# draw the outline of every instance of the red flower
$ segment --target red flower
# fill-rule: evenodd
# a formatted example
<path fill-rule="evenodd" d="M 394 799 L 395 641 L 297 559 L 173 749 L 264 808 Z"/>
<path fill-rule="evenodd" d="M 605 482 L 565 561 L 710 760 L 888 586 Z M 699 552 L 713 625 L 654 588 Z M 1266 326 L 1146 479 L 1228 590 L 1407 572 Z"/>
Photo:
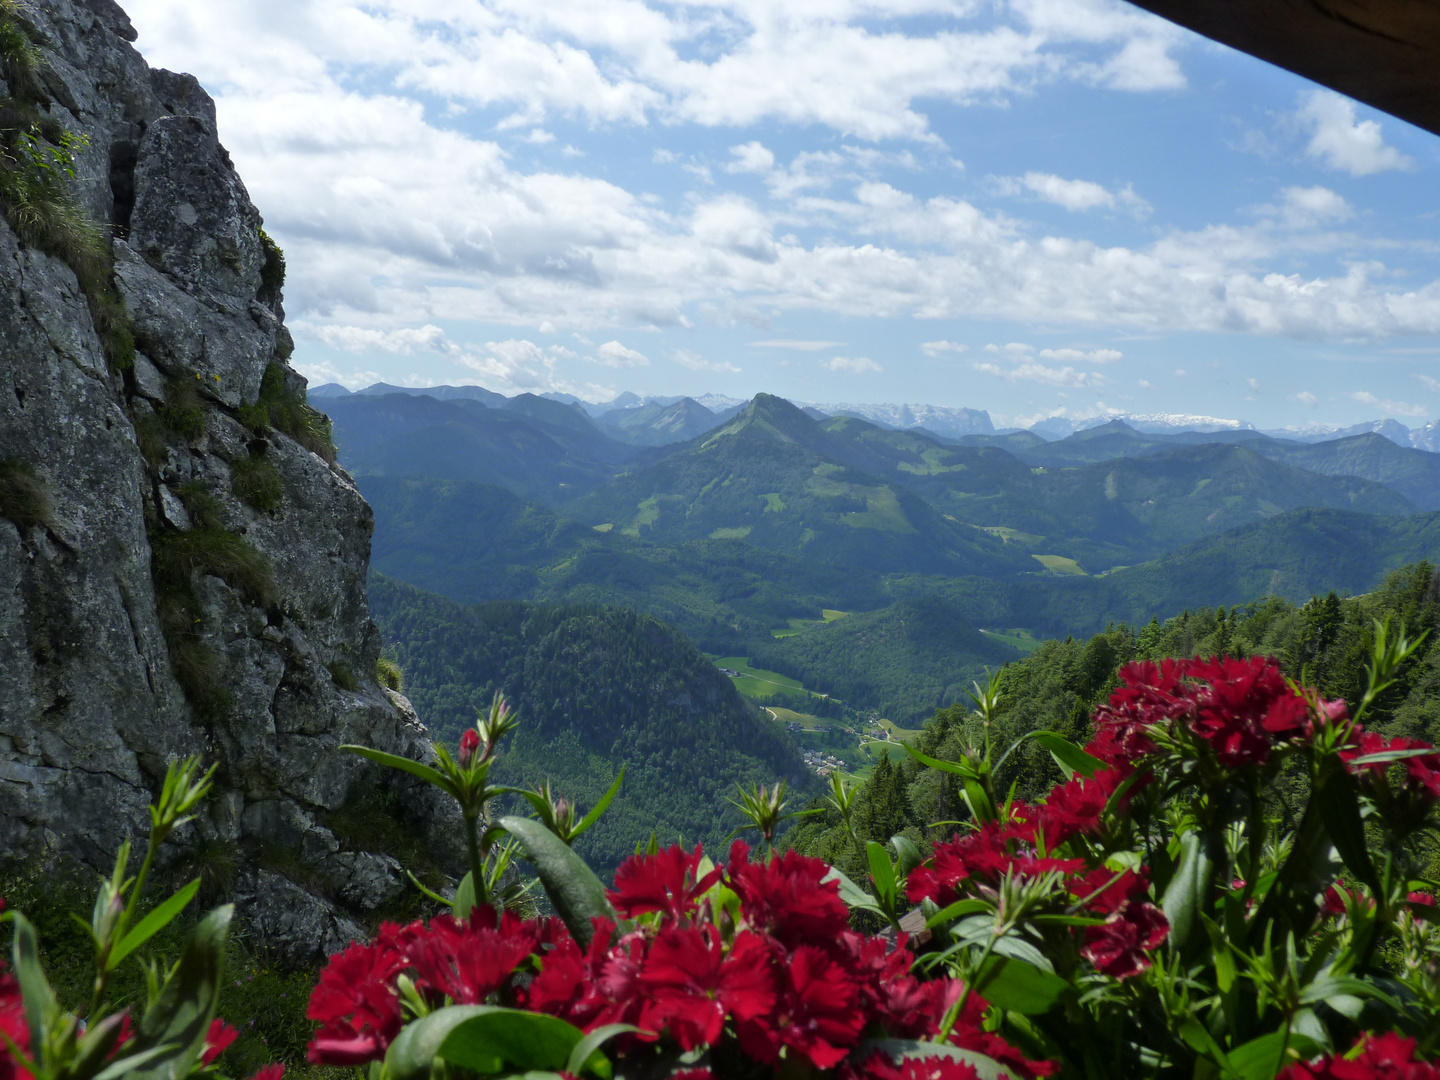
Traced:
<path fill-rule="evenodd" d="M 685 1052 L 718 1041 L 726 1014 L 744 1022 L 768 1012 L 776 1002 L 769 947 L 760 936 L 746 932 L 738 934 L 728 955 L 723 955 L 717 927 L 710 925 L 699 927 L 678 927 L 661 930 L 650 948 L 638 980 L 651 1000 L 645 1012 L 646 1027 L 666 1026 Z"/>
<path fill-rule="evenodd" d="M 461 766 L 468 768 L 481 744 L 480 736 L 475 728 L 469 728 L 462 735 L 459 745 L 458 759 Z"/>
<path fill-rule="evenodd" d="M 238 1036 L 238 1031 L 219 1018 L 215 1018 L 211 1022 L 205 1040 L 201 1057 L 203 1065 L 210 1065 L 233 1043 Z"/>
<path fill-rule="evenodd" d="M 1081 952 L 1101 973 L 1116 978 L 1123 979 L 1143 972 L 1150 964 L 1145 952 L 1159 947 L 1167 938 L 1169 926 L 1165 916 L 1153 903 L 1131 901 L 1121 905 L 1103 925 L 1086 928 L 1086 943 Z"/>
<path fill-rule="evenodd" d="M 30 1050 L 30 1033 L 23 1000 L 18 982 L 12 974 L 0 975 L 0 1031 L 22 1052 Z M 0 1080 L 28 1080 L 33 1074 L 26 1060 L 4 1047 L 0 1047 Z"/>
<path fill-rule="evenodd" d="M 448 915 L 436 916 L 426 928 L 417 923 L 405 941 L 405 958 L 414 969 L 417 989 L 450 998 L 455 1004 L 483 1004 L 490 994 L 498 990 L 530 955 L 537 945 L 538 925 L 524 923 L 509 912 L 505 913 L 500 929 L 494 929 L 495 916 L 493 907 L 476 907 L 470 920 L 461 924 Z"/>
<path fill-rule="evenodd" d="M 847 1066 L 841 1072 L 842 1080 L 977 1080 L 978 1075 L 973 1065 L 942 1056 L 908 1057 L 895 1064 L 883 1053 L 875 1052 L 858 1069 Z"/>
<path fill-rule="evenodd" d="M 1291 687 L 1274 659 L 1260 656 L 1240 661 L 1224 657 L 1207 662 L 1192 663 L 1188 674 L 1209 684 L 1199 692 L 1198 712 L 1192 722 L 1193 729 L 1212 746 L 1221 764 L 1230 767 L 1266 762 L 1274 741 L 1299 739 L 1308 733 L 1309 702 Z"/>
<path fill-rule="evenodd" d="M 1429 908 L 1436 908 L 1436 898 L 1431 893 L 1422 891 L 1412 891 L 1407 894 L 1407 902 L 1413 905 Z"/>
<path fill-rule="evenodd" d="M 259 1069 L 249 1080 L 283 1080 L 285 1065 L 276 1063 L 265 1066 Z"/>
<path fill-rule="evenodd" d="M 767 864 L 753 864 L 748 861 L 749 847 L 742 841 L 736 841 L 731 850 L 728 874 L 730 885 L 740 897 L 742 914 L 751 928 L 769 934 L 788 947 L 803 942 L 832 944 L 848 926 L 849 910 L 839 896 L 838 882 L 822 882 L 831 868 L 821 860 L 805 857 L 791 850 L 772 857 Z"/>
<path fill-rule="evenodd" d="M 1057 847 L 1078 834 L 1092 835 L 1100 830 L 1101 816 L 1111 797 L 1131 771 L 1128 767 L 1100 769 L 1093 778 L 1077 773 L 1066 783 L 1053 789 L 1040 809 L 1040 825 L 1047 848 Z"/>
<path fill-rule="evenodd" d="M 781 968 L 783 984 L 772 1014 L 737 1024 L 741 1046 L 749 1056 L 767 1065 L 776 1063 L 782 1045 L 807 1058 L 817 1069 L 829 1069 L 838 1064 L 857 1041 L 865 1020 L 862 1010 L 857 1007 L 858 988 L 841 966 L 816 947 L 802 944 L 793 951 Z"/>
<path fill-rule="evenodd" d="M 1416 1059 L 1414 1054 L 1416 1040 L 1390 1033 L 1364 1036 L 1345 1055 L 1334 1055 L 1311 1062 L 1296 1063 L 1283 1070 L 1276 1080 L 1440 1080 L 1440 1070 L 1434 1064 Z"/>
<path fill-rule="evenodd" d="M 310 997 L 306 1016 L 322 1025 L 308 1049 L 308 1060 L 313 1064 L 357 1065 L 382 1058 L 389 1044 L 399 1032 L 402 1022 L 400 1006 L 390 984 L 396 974 L 405 966 L 404 958 L 391 942 L 400 929 L 393 924 L 382 925 L 380 936 L 373 945 L 354 944 L 331 958 Z"/>
<path fill-rule="evenodd" d="M 645 999 L 638 978 L 645 956 L 645 939 L 643 933 L 631 933 L 615 941 L 615 925 L 606 918 L 593 918 L 594 934 L 585 954 L 568 936 L 541 957 L 539 973 L 524 994 L 525 1006 L 531 1010 L 557 1016 L 587 1031 L 608 1023 L 629 1023 L 640 1026 Z"/>
<path fill-rule="evenodd" d="M 1129 870 L 1117 872 L 1101 866 L 1083 876 L 1072 879 L 1067 888 L 1077 900 L 1085 901 L 1089 910 L 1094 913 L 1108 915 L 1115 913 L 1128 903 L 1146 897 L 1149 888 L 1148 868 L 1143 868 L 1139 874 Z"/>
<path fill-rule="evenodd" d="M 697 881 L 698 868 L 703 856 L 703 847 L 699 846 L 688 856 L 678 844 L 654 855 L 634 856 L 623 862 L 615 874 L 615 888 L 606 893 L 618 913 L 627 918 L 658 911 L 677 921 L 695 912 L 701 898 L 719 878 L 718 868 Z"/>
<path fill-rule="evenodd" d="M 1149 661 L 1132 662 L 1119 670 L 1121 684 L 1095 715 L 1096 737 L 1087 748 L 1088 752 L 1112 765 L 1129 763 L 1154 751 L 1155 747 L 1145 733 L 1150 726 L 1193 715 L 1195 708 L 1193 686 L 1186 681 L 1191 661 L 1167 658 L 1158 665 Z"/>

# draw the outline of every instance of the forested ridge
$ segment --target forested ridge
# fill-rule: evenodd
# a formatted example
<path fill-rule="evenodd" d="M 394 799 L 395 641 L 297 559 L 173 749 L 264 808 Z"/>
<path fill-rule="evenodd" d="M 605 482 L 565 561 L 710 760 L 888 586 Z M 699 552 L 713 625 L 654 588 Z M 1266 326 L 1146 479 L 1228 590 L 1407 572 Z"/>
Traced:
<path fill-rule="evenodd" d="M 1389 735 L 1435 741 L 1440 732 L 1440 577 L 1430 563 L 1423 561 L 1393 572 L 1380 588 L 1362 596 L 1342 597 L 1333 591 L 1298 605 L 1273 596 L 1240 606 L 1197 609 L 1135 627 L 1118 622 L 1088 639 L 1070 637 L 1046 642 L 1030 656 L 1002 668 L 1002 699 L 991 737 L 1001 750 L 1026 732 L 1050 729 L 1081 745 L 1090 735 L 1090 717 L 1118 683 L 1118 670 L 1130 661 L 1193 656 L 1274 656 L 1289 677 L 1354 705 L 1361 698 L 1377 619 L 1414 636 L 1427 631 L 1430 635 L 1372 709 L 1367 727 Z M 884 841 L 901 832 L 919 843 L 949 834 L 967 813 L 949 775 L 924 766 L 901 752 L 877 765 L 859 793 L 855 823 L 860 839 Z M 788 834 L 788 843 L 804 853 L 825 858 L 859 879 L 866 875 L 863 856 L 832 807 L 817 799 L 811 806 L 821 812 L 806 819 Z M 967 704 L 937 710 L 912 746 L 927 756 L 958 761 L 972 741 L 983 737 Z M 1061 775 L 1047 751 L 1033 742 L 1024 744 L 1011 758 L 998 787 L 1028 800 L 1042 796 Z"/>
<path fill-rule="evenodd" d="M 655 619 L 629 610 L 595 605 L 536 605 L 513 602 L 461 605 L 372 573 L 370 591 L 373 613 L 386 635 L 387 651 L 405 672 L 405 691 L 436 739 L 451 745 L 500 690 L 518 707 L 522 725 L 506 745 L 496 775 L 500 783 L 530 787 L 549 778 L 558 791 L 587 810 L 603 795 L 623 765 L 627 772 L 620 794 L 598 825 L 578 840 L 576 848 L 594 866 L 612 868 L 653 830 L 667 843 L 680 839 L 716 847 L 741 818 L 728 801 L 737 783 L 787 781 L 803 792 L 813 785 L 789 736 L 765 714 L 742 699 L 727 678 L 679 632 Z"/>

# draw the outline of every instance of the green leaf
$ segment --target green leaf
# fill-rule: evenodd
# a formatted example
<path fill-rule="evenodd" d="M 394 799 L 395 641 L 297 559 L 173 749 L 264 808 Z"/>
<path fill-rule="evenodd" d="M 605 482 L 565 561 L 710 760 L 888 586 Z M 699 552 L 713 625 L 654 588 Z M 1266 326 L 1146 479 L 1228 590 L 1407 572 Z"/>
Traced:
<path fill-rule="evenodd" d="M 458 920 L 468 920 L 475 906 L 476 900 L 473 873 L 467 872 L 457 887 L 455 895 L 451 905 L 452 917 Z"/>
<path fill-rule="evenodd" d="M 126 1013 L 120 1012 L 106 1017 L 91 1025 L 77 1043 L 75 1056 L 66 1070 L 68 1080 L 88 1080 L 105 1067 L 106 1059 L 116 1045 L 125 1026 Z"/>
<path fill-rule="evenodd" d="M 567 1066 L 572 1052 L 585 1036 L 580 1030 L 567 1022 L 549 1015 L 505 1008 L 497 1008 L 464 1020 L 450 1031 L 439 1047 L 436 1056 L 450 1063 L 482 1073 L 495 1073 L 508 1066 L 508 1071 L 535 1070 L 557 1071 Z M 500 1067 L 491 1064 L 499 1060 Z"/>
<path fill-rule="evenodd" d="M 113 970 L 128 956 L 176 918 L 196 895 L 201 883 L 200 879 L 196 878 L 150 912 L 116 945 L 107 962 L 108 969 Z"/>
<path fill-rule="evenodd" d="M 526 818 L 507 816 L 498 822 L 522 845 L 528 861 L 532 864 L 558 914 L 582 949 L 587 947 L 593 935 L 592 918 L 604 917 L 618 923 L 619 917 L 606 897 L 604 887 L 596 875 L 574 851 L 539 822 Z"/>
<path fill-rule="evenodd" d="M 875 841 L 867 841 L 866 850 L 872 879 L 876 887 L 877 896 L 883 906 L 893 906 L 896 886 L 893 865 L 884 846 Z"/>
<path fill-rule="evenodd" d="M 908 879 L 909 874 L 924 861 L 924 856 L 916 845 L 905 836 L 897 834 L 890 839 L 896 851 L 896 863 L 898 870 L 898 876 L 902 879 Z"/>
<path fill-rule="evenodd" d="M 1036 731 L 1029 736 L 1048 750 L 1068 779 L 1077 772 L 1088 778 L 1106 767 L 1104 762 L 1088 753 L 1057 733 L 1050 731 Z"/>
<path fill-rule="evenodd" d="M 870 911 L 883 916 L 884 913 L 873 897 L 837 868 L 832 865 L 829 871 L 822 880 L 822 884 L 832 881 L 838 882 L 840 896 L 849 908 Z"/>
<path fill-rule="evenodd" d="M 1041 926 L 1048 925 L 1075 927 L 1086 927 L 1104 925 L 1107 920 L 1102 918 L 1054 914 L 1044 914 L 1031 917 L 1029 921 Z"/>
<path fill-rule="evenodd" d="M 930 757 L 916 750 L 907 743 L 902 742 L 901 745 L 905 751 L 922 764 L 928 767 L 969 779 L 979 779 L 980 774 L 971 766 L 965 763 L 956 763 Z"/>
<path fill-rule="evenodd" d="M 958 919 L 979 913 L 991 911 L 994 907 L 987 902 L 977 899 L 964 899 L 951 904 L 935 913 L 927 919 L 927 928 L 933 929 L 941 925 L 951 923 Z"/>
<path fill-rule="evenodd" d="M 987 791 L 979 781 L 966 777 L 962 782 L 964 797 L 977 821 L 988 822 L 996 820 L 998 816 L 993 803 Z"/>
<path fill-rule="evenodd" d="M 172 1052 L 177 1048 L 177 1044 L 162 1044 L 140 1053 L 126 1055 L 113 1062 L 94 1076 L 92 1080 L 117 1080 L 121 1077 L 139 1070 L 151 1061 Z"/>
<path fill-rule="evenodd" d="M 232 904 L 211 911 L 197 926 L 178 963 L 162 986 L 158 997 L 146 1012 L 134 1039 L 126 1044 L 131 1053 L 127 1057 L 165 1046 L 171 1047 L 168 1053 L 154 1055 L 147 1063 L 147 1068 L 128 1074 L 139 1080 L 180 1080 L 188 1075 L 202 1051 L 210 1022 L 214 1018 L 220 990 L 223 959 L 234 909 Z"/>
<path fill-rule="evenodd" d="M 1279 1070 L 1287 1036 L 1286 1030 L 1281 1030 L 1253 1039 L 1229 1052 L 1229 1071 L 1238 1080 L 1271 1080 Z"/>
<path fill-rule="evenodd" d="M 621 769 L 615 780 L 602 798 L 581 820 L 575 827 L 571 834 L 571 841 L 597 822 L 613 800 L 618 792 L 624 779 L 626 766 L 622 765 Z"/>
<path fill-rule="evenodd" d="M 1233 953 L 1218 925 L 1202 912 L 1199 916 L 1211 942 L 1212 954 L 1216 975 L 1216 986 L 1222 994 L 1228 993 L 1238 974 Z"/>
<path fill-rule="evenodd" d="M 432 1066 L 441 1046 L 450 1033 L 466 1020 L 495 1011 L 497 1007 L 485 1005 L 447 1006 L 406 1025 L 388 1048 L 384 1061 L 384 1075 L 390 1080 L 429 1080 Z M 486 1071 L 498 1071 L 502 1064 L 497 1060 L 495 1068 Z"/>
<path fill-rule="evenodd" d="M 1225 1052 L 1214 1039 L 1208 1030 L 1199 1020 L 1192 1016 L 1186 1019 L 1180 1026 L 1178 1032 L 1184 1042 L 1199 1054 L 1207 1058 L 1229 1072 L 1229 1059 Z"/>
<path fill-rule="evenodd" d="M 1387 763 L 1422 756 L 1433 756 L 1438 752 L 1433 748 L 1421 748 L 1405 750 L 1392 750 L 1363 755 L 1350 760 L 1347 764 L 1352 767 L 1381 763 Z"/>
<path fill-rule="evenodd" d="M 19 911 L 5 913 L 3 919 L 13 924 L 12 958 L 14 971 L 21 990 L 30 1037 L 31 1052 L 41 1059 L 46 1045 L 46 1018 L 58 1008 L 55 996 L 44 974 L 39 955 L 38 937 L 32 924 Z M 40 1059 L 41 1066 L 47 1063 Z"/>
<path fill-rule="evenodd" d="M 596 1028 L 584 1036 L 571 1052 L 564 1070 L 574 1076 L 580 1076 L 585 1071 L 592 1072 L 603 1080 L 610 1080 L 613 1070 L 609 1061 L 599 1050 L 603 1044 L 619 1034 L 640 1032 L 644 1030 L 633 1025 L 616 1023 Z"/>
<path fill-rule="evenodd" d="M 413 760 L 363 746 L 346 744 L 339 748 L 351 752 L 380 764 L 408 773 L 440 788 L 458 800 L 461 794 L 452 783 L 441 773 L 432 767 Z"/>
<path fill-rule="evenodd" d="M 1184 947 L 1207 898 L 1215 868 L 1210 852 L 1209 838 L 1198 832 L 1189 832 L 1182 839 L 1179 863 L 1162 899 L 1161 906 L 1170 925 L 1169 939 L 1177 950 Z"/>
<path fill-rule="evenodd" d="M 998 1061 L 978 1052 L 946 1044 L 886 1038 L 863 1040 L 852 1054 L 853 1060 L 863 1063 L 874 1052 L 882 1053 L 897 1065 L 906 1058 L 944 1058 L 972 1066 L 975 1070 L 979 1080 L 1017 1080 L 1014 1074 Z"/>
<path fill-rule="evenodd" d="M 1368 850 L 1354 783 L 1337 757 L 1329 757 L 1321 765 L 1314 795 L 1323 822 L 1331 840 L 1347 867 L 1377 895 L 1382 893 Z"/>
<path fill-rule="evenodd" d="M 974 980 L 974 990 L 992 1004 L 1004 1009 L 1026 1015 L 1039 1015 L 1047 1012 L 1059 1002 L 1072 987 L 1067 981 L 1054 973 L 1042 970 L 1023 960 L 1002 956 L 991 956 Z"/>

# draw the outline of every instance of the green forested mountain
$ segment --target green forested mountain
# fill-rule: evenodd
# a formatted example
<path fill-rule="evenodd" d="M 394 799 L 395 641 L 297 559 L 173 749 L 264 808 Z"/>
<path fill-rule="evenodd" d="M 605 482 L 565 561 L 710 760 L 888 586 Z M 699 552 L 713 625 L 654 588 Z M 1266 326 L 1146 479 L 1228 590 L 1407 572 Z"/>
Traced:
<path fill-rule="evenodd" d="M 634 445 L 655 447 L 691 440 L 719 426 L 734 410 L 720 416 L 688 397 L 667 405 L 654 402 L 630 408 L 613 409 L 600 415 L 597 422 L 614 437 Z"/>
<path fill-rule="evenodd" d="M 1038 651 L 1004 669 L 1000 712 L 992 736 L 1001 749 L 1029 730 L 1054 730 L 1082 744 L 1089 736 L 1091 714 L 1115 686 L 1117 668 L 1132 660 L 1195 655 L 1274 655 L 1290 675 L 1320 689 L 1326 697 L 1346 699 L 1353 706 L 1364 692 L 1364 667 L 1373 638 L 1374 621 L 1390 618 L 1395 630 L 1402 621 L 1411 636 L 1429 630 L 1430 636 L 1375 707 L 1367 726 L 1390 734 L 1435 741 L 1440 738 L 1440 581 L 1430 563 L 1423 562 L 1394 571 L 1379 588 L 1363 596 L 1342 598 L 1331 591 L 1298 605 L 1274 596 L 1240 606 L 1186 611 L 1137 626 L 1117 623 L 1087 640 L 1070 637 L 1045 643 Z M 901 831 L 917 840 L 939 834 L 930 824 L 966 815 L 947 774 L 919 766 L 907 756 L 874 770 L 860 795 L 856 820 L 861 839 L 885 840 Z M 800 851 L 833 859 L 844 870 L 864 875 L 862 857 L 835 813 L 816 802 L 822 813 L 804 820 L 787 838 Z M 955 760 L 980 733 L 966 706 L 938 710 L 913 745 L 926 755 Z M 1006 791 L 1013 780 L 1018 798 L 1040 797 L 1061 776 L 1047 753 L 1029 743 L 1012 757 L 997 787 Z"/>
<path fill-rule="evenodd" d="M 499 409 L 471 399 L 438 400 L 422 395 L 394 394 L 325 399 L 324 405 L 333 422 L 335 440 L 344 465 L 355 475 L 401 476 L 473 481 L 496 485 L 535 502 L 556 503 L 605 482 L 636 451 L 608 437 L 579 409 L 531 395 L 520 395 Z"/>
<path fill-rule="evenodd" d="M 802 792 L 813 783 L 792 740 L 762 712 L 744 701 L 725 677 L 679 633 L 663 623 L 627 610 L 587 605 L 541 606 L 509 602 L 463 606 L 372 572 L 370 588 L 371 609 L 387 640 L 387 650 L 405 671 L 405 691 L 436 738 L 452 743 L 498 690 L 504 691 L 520 709 L 522 724 L 502 755 L 497 776 L 503 783 L 531 786 L 549 777 L 559 791 L 588 809 L 602 796 L 622 764 L 627 769 L 624 787 L 600 823 L 576 843 L 591 866 L 611 869 L 654 829 L 665 843 L 680 837 L 715 848 L 740 818 L 726 801 L 738 782 L 786 780 Z"/>
<path fill-rule="evenodd" d="M 823 428 L 787 401 L 760 394 L 740 415 L 708 435 L 668 451 L 564 506 L 567 514 L 594 526 L 661 543 L 703 539 L 742 539 L 752 546 L 841 566 L 948 573 L 1008 574 L 1028 569 L 1028 555 L 942 514 L 902 484 L 857 470 L 834 455 L 837 448 Z"/>

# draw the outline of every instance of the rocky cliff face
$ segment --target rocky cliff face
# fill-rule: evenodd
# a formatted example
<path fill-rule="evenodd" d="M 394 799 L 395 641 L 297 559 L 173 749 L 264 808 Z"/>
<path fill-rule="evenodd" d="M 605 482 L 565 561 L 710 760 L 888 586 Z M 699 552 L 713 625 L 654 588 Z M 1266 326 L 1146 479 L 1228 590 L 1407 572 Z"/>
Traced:
<path fill-rule="evenodd" d="M 418 758 L 429 748 L 406 700 L 376 685 L 373 675 L 380 644 L 364 598 L 372 515 L 348 476 L 327 457 L 323 419 L 303 408 L 304 380 L 285 364 L 294 346 L 282 320 L 279 259 L 217 135 L 214 104 L 191 76 L 150 69 L 133 47 L 130 20 L 111 0 L 34 0 L 11 15 L 37 46 L 40 63 L 28 100 L 48 128 L 81 136 L 71 192 L 114 241 L 101 286 L 123 303 L 137 352 L 113 348 L 114 330 L 96 319 L 95 292 L 66 264 L 0 221 L 0 471 L 32 488 L 31 509 L 0 520 L 0 855 L 45 857 L 64 851 L 105 866 L 123 837 L 140 831 L 151 796 L 173 757 L 198 753 L 220 764 L 217 794 L 188 840 L 190 858 L 222 864 L 240 853 L 233 888 L 256 930 L 298 961 L 335 948 L 357 931 L 354 920 L 400 892 L 394 860 L 344 843 L 325 822 L 381 779 L 337 746 L 356 741 Z M 18 96 L 19 87 L 0 83 L 0 98 Z"/>

